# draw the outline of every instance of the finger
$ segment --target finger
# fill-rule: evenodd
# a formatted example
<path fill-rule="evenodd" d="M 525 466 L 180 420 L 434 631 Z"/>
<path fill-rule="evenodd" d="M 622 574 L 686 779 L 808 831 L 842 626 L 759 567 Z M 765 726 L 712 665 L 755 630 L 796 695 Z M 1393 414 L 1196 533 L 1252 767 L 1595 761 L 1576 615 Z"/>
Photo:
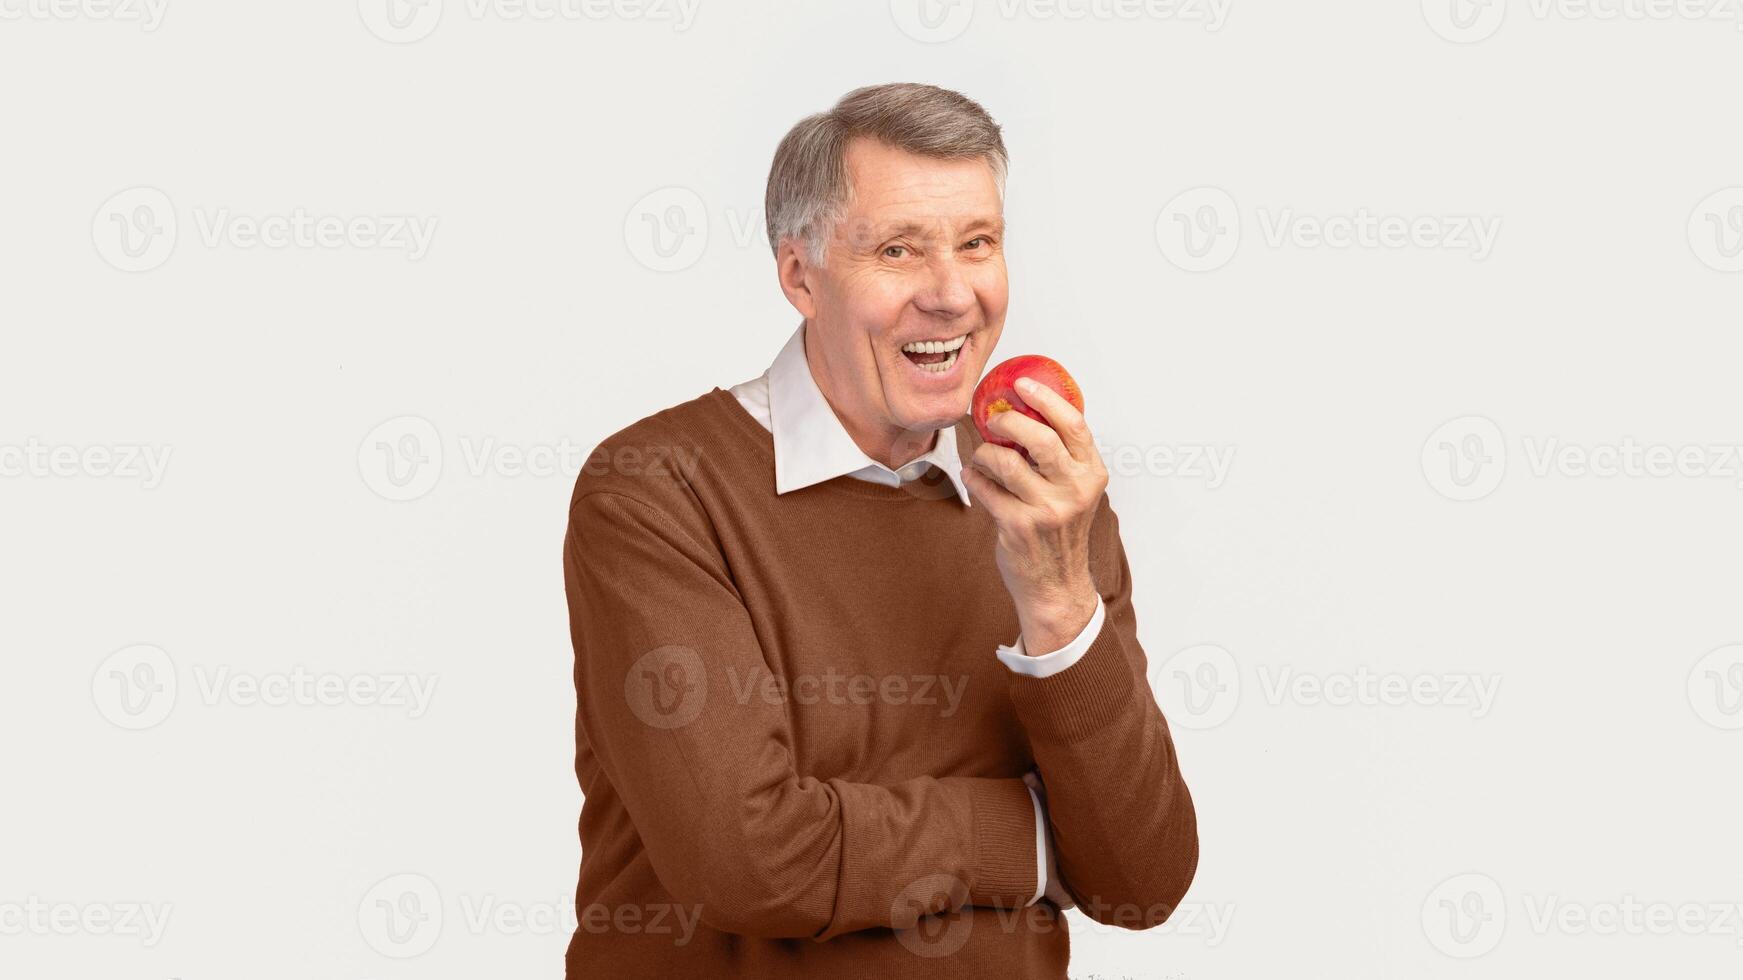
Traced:
<path fill-rule="evenodd" d="M 971 460 L 1006 490 L 1030 506 L 1038 506 L 1047 500 L 1051 485 L 1048 480 L 1029 465 L 1016 450 L 990 443 L 982 443 L 972 454 Z"/>
<path fill-rule="evenodd" d="M 1004 524 L 1016 517 L 1025 504 L 977 466 L 971 463 L 962 467 L 961 476 L 975 503 L 985 507 L 996 523 Z"/>
<path fill-rule="evenodd" d="M 1032 389 L 1019 381 L 1018 391 L 1023 400 L 1042 414 L 1057 433 L 1067 451 L 1080 462 L 1086 462 L 1095 452 L 1092 436 L 1082 413 L 1061 395 L 1045 384 L 1035 383 Z M 1021 379 L 1028 382 L 1034 379 Z"/>
<path fill-rule="evenodd" d="M 1020 444 L 1026 449 L 1043 474 L 1051 478 L 1063 476 L 1067 471 L 1065 464 L 1073 459 L 1056 431 L 1047 424 L 1014 410 L 995 414 L 986 421 L 990 431 Z"/>

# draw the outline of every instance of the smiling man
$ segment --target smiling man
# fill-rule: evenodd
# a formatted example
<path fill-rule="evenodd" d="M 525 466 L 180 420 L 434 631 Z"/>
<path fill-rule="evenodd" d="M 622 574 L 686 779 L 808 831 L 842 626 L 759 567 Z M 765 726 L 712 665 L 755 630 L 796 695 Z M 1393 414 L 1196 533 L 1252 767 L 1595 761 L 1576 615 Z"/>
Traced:
<path fill-rule="evenodd" d="M 595 449 L 573 492 L 563 555 L 578 695 L 576 771 L 584 794 L 576 929 L 567 953 L 567 977 L 1065 978 L 1069 945 L 1062 909 L 1075 906 L 1095 921 L 1139 930 L 1164 922 L 1184 896 L 1198 866 L 1197 820 L 1166 723 L 1146 683 L 1129 570 L 1096 445 L 1083 416 L 1049 389 L 1023 393 L 1050 424 L 1007 411 L 990 424 L 1032 456 L 983 442 L 964 413 L 1001 334 L 1008 300 L 1003 205 L 1007 159 L 999 128 L 975 101 L 932 85 L 894 84 L 859 89 L 790 130 L 774 156 L 765 204 L 780 286 L 803 320 L 763 375 L 655 413 L 610 436 Z M 679 468 L 639 466 L 644 459 L 686 460 Z"/>

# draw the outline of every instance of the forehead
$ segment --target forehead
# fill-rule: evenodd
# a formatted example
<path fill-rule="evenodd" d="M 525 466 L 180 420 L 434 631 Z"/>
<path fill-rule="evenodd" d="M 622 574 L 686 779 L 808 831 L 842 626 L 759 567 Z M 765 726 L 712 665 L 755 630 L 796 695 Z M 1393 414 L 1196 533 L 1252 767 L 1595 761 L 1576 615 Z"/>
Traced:
<path fill-rule="evenodd" d="M 844 163 L 852 189 L 850 214 L 861 221 L 942 221 L 954 223 L 997 219 L 1001 212 L 998 188 L 991 166 L 981 158 L 943 159 L 915 154 L 863 137 L 850 141 L 844 152 Z"/>

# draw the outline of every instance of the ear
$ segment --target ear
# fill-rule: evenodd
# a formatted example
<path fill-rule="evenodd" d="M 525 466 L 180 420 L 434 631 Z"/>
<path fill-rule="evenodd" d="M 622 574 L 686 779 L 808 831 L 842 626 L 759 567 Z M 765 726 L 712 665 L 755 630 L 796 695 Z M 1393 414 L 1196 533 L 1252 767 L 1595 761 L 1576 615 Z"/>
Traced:
<path fill-rule="evenodd" d="M 793 238 L 783 238 L 776 253 L 777 272 L 781 288 L 791 304 L 803 317 L 810 319 L 816 315 L 817 299 L 812 290 L 812 279 L 814 271 L 808 252 L 802 243 Z"/>

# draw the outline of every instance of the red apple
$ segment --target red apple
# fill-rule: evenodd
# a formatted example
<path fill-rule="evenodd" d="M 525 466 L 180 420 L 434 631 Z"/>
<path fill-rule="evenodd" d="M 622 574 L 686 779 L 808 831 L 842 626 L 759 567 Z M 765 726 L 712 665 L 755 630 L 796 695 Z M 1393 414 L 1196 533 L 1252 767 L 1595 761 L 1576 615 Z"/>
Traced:
<path fill-rule="evenodd" d="M 1027 354 L 1010 358 L 993 367 L 978 384 L 972 396 L 971 413 L 977 430 L 984 441 L 1017 450 L 1028 460 L 1030 455 L 1020 444 L 993 434 L 987 427 L 988 418 L 1000 412 L 1015 411 L 1046 424 L 1047 420 L 1043 414 L 1026 403 L 1015 390 L 1015 382 L 1022 377 L 1033 378 L 1058 393 L 1081 412 L 1084 405 L 1082 393 L 1076 382 L 1058 362 L 1041 355 Z"/>

